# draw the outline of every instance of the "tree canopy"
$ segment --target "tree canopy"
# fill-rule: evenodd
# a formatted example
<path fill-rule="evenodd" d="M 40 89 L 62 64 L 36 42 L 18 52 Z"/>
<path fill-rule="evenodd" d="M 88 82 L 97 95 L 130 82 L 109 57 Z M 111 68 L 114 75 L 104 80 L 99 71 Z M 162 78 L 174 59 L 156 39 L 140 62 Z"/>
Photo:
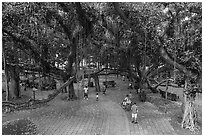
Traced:
<path fill-rule="evenodd" d="M 172 62 L 174 67 L 184 73 L 188 70 L 197 76 L 201 76 L 201 69 L 202 55 L 201 51 L 202 41 L 202 7 L 201 3 L 187 2 L 158 3 L 150 2 L 119 3 L 99 2 L 74 3 L 74 2 L 61 3 L 21 2 L 3 2 L 2 7 L 3 45 L 8 65 L 14 64 L 19 66 L 23 69 L 30 69 L 40 71 L 47 74 L 51 73 L 66 78 L 66 74 L 72 75 L 76 71 L 71 71 L 70 67 L 75 63 L 77 57 L 78 63 L 85 59 L 90 60 L 90 57 L 99 64 L 104 65 L 108 64 L 113 67 L 123 71 L 135 71 L 140 77 L 143 66 L 148 66 L 151 71 L 158 69 L 163 65 L 170 65 L 172 68 Z M 186 69 L 181 70 L 182 66 Z M 161 52 L 162 49 L 166 52 Z"/>
<path fill-rule="evenodd" d="M 76 98 L 73 85 L 74 76 L 78 77 L 81 70 L 85 73 L 84 61 L 88 67 L 93 68 L 97 66 L 98 72 L 94 72 L 88 75 L 95 79 L 96 91 L 100 91 L 98 75 L 105 67 L 113 70 L 117 70 L 117 73 L 125 74 L 132 80 L 139 84 L 143 94 L 146 84 L 151 90 L 155 90 L 163 81 L 153 87 L 150 81 L 161 72 L 180 71 L 179 75 L 185 79 L 185 86 L 184 91 L 186 100 L 185 105 L 185 112 L 183 117 L 182 126 L 187 126 L 195 130 L 194 121 L 195 112 L 192 105 L 195 98 L 194 86 L 201 81 L 202 73 L 202 2 L 115 2 L 113 3 L 107 2 L 20 2 L 2 2 L 2 41 L 4 70 L 13 84 L 13 93 L 17 98 L 19 95 L 19 83 L 20 79 L 19 75 L 28 71 L 42 73 L 43 76 L 47 75 L 62 79 L 65 83 L 61 89 L 69 86 L 69 98 Z M 168 83 L 169 79 L 163 80 Z M 169 78 L 174 76 L 170 75 Z"/>

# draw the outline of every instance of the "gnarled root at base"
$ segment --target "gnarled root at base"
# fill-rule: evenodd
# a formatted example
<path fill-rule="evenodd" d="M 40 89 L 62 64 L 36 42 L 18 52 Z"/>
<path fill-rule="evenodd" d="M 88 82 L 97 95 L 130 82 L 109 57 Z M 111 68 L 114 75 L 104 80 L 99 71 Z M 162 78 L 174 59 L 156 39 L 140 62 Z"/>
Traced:
<path fill-rule="evenodd" d="M 194 103 L 195 103 L 195 98 L 190 95 L 184 95 L 185 97 L 184 108 L 185 106 L 184 110 L 183 119 L 181 124 L 182 128 L 187 128 L 191 130 L 189 131 L 194 131 L 194 132 L 198 130 L 199 128 L 199 127 L 196 123 L 197 115 L 197 111 L 196 111 Z"/>

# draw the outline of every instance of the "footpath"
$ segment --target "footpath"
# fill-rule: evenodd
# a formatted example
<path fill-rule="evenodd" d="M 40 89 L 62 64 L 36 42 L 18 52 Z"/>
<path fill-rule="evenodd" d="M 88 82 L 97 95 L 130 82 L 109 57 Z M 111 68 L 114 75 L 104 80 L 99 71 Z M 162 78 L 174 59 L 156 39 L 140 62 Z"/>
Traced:
<path fill-rule="evenodd" d="M 107 89 L 107 95 L 105 96 L 100 93 L 99 96 L 99 101 L 96 101 L 95 92 L 95 88 L 90 88 L 89 100 L 84 100 L 81 96 L 81 99 L 73 101 L 67 101 L 63 99 L 64 94 L 60 94 L 53 100 L 49 102 L 45 105 L 39 108 L 34 109 L 30 110 L 24 110 L 7 114 L 2 117 L 2 124 L 4 125 L 9 122 L 19 119 L 27 119 L 31 121 L 35 124 L 37 128 L 36 133 L 40 135 L 162 135 L 173 135 L 177 134 L 176 132 L 170 123 L 170 117 L 164 113 L 160 112 L 157 107 L 152 104 L 148 102 L 142 102 L 136 101 L 139 109 L 138 120 L 138 124 L 131 123 L 131 112 L 124 111 L 120 105 L 121 102 L 125 96 L 130 90 L 127 89 L 127 82 L 122 81 L 120 78 L 118 79 L 115 77 L 111 77 L 108 79 L 114 79 L 118 85 L 115 87 L 111 87 Z M 133 93 L 134 100 L 137 100 L 137 95 Z M 101 84 L 103 80 L 100 79 Z"/>

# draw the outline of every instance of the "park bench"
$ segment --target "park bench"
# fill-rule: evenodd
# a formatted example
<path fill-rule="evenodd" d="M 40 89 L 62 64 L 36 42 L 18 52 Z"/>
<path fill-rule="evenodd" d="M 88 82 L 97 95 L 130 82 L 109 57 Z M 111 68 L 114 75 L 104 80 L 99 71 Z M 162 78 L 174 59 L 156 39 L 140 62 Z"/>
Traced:
<path fill-rule="evenodd" d="M 168 99 L 172 101 L 177 101 L 179 98 L 179 96 L 178 96 L 174 93 L 167 92 L 167 99 Z M 162 98 L 165 98 L 166 96 L 166 92 L 161 90 L 160 88 L 159 90 Z"/>
<path fill-rule="evenodd" d="M 162 98 L 165 98 L 165 94 L 166 94 L 164 90 L 163 92 L 160 88 L 159 91 L 159 92 Z"/>
<path fill-rule="evenodd" d="M 94 87 L 94 83 L 93 82 L 89 82 L 88 85 L 88 87 Z"/>
<path fill-rule="evenodd" d="M 110 86 L 115 87 L 116 84 L 115 81 L 104 81 L 103 83 L 106 87 Z"/>

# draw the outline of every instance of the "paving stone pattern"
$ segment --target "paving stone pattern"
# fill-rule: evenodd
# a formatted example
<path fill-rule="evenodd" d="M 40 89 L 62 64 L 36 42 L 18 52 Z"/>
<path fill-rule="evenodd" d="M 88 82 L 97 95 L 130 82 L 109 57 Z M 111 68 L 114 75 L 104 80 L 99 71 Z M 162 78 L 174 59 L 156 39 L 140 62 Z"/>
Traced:
<path fill-rule="evenodd" d="M 161 135 L 172 135 L 176 134 L 169 121 L 171 119 L 163 113 L 159 112 L 157 107 L 148 102 L 142 103 L 138 103 L 139 112 L 138 115 L 138 124 L 131 123 L 131 113 L 125 111 L 121 108 L 120 103 L 116 100 L 121 100 L 119 96 L 120 95 L 124 98 L 124 91 L 118 89 L 123 86 L 127 89 L 126 85 L 121 84 L 114 88 L 109 88 L 107 91 L 107 96 L 99 95 L 99 101 L 96 101 L 95 94 L 93 90 L 89 96 L 89 100 L 82 99 L 74 101 L 65 101 L 60 98 L 60 95 L 46 105 L 40 108 L 31 110 L 27 110 L 16 112 L 3 116 L 2 120 L 3 124 L 8 121 L 19 119 L 28 118 L 37 125 L 38 129 L 38 134 L 43 135 Z M 113 100 L 112 96 L 117 93 L 114 92 L 118 92 L 116 98 Z"/>

